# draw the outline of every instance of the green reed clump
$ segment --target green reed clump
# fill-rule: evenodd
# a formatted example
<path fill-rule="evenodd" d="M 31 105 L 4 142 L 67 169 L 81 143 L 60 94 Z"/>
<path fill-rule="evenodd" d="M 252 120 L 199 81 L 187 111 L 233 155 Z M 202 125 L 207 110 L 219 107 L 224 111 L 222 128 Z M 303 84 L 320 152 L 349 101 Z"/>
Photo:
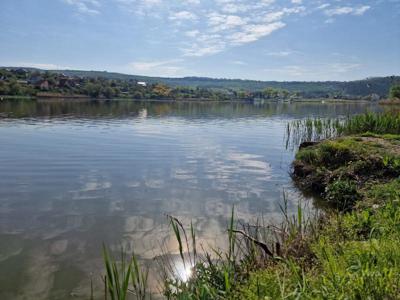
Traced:
<path fill-rule="evenodd" d="M 195 231 L 192 222 L 189 229 L 190 234 L 187 234 L 187 229 L 176 217 L 168 216 L 175 237 L 178 243 L 179 255 L 185 269 L 190 268 L 191 272 L 190 278 L 180 278 L 179 274 L 173 274 L 174 268 L 164 268 L 164 295 L 169 299 L 224 299 L 231 291 L 232 287 L 238 278 L 238 257 L 240 252 L 236 248 L 237 241 L 235 236 L 236 224 L 234 217 L 234 208 L 232 212 L 227 233 L 228 250 L 224 251 L 217 249 L 213 249 L 211 253 L 206 252 L 200 253 L 197 248 Z M 161 268 L 165 267 L 161 264 Z"/>
<path fill-rule="evenodd" d="M 387 112 L 385 113 L 368 113 L 352 116 L 345 118 L 309 118 L 301 120 L 296 120 L 289 123 L 287 125 L 285 137 L 286 148 L 295 149 L 304 142 L 316 142 L 327 139 L 331 139 L 346 135 L 361 134 L 394 135 L 400 135 L 400 112 Z"/>
<path fill-rule="evenodd" d="M 131 257 L 128 261 L 124 252 L 121 248 L 121 256 L 120 260 L 116 260 L 109 254 L 109 250 L 103 245 L 103 255 L 106 272 L 106 276 L 104 277 L 105 299 L 118 300 L 134 299 L 141 300 L 147 299 L 149 295 L 147 290 L 148 286 L 148 269 L 144 270 L 139 264 L 136 256 L 133 253 Z"/>
<path fill-rule="evenodd" d="M 400 113 L 368 113 L 354 116 L 347 119 L 344 123 L 339 126 L 338 130 L 340 134 L 360 134 L 364 133 L 383 134 L 400 134 Z"/>
<path fill-rule="evenodd" d="M 322 118 L 308 118 L 306 119 L 293 121 L 287 124 L 286 132 L 285 134 L 286 148 L 290 148 L 294 149 L 304 142 L 314 142 L 332 138 L 339 136 L 339 130 L 341 127 L 341 123 L 344 121 L 340 119 Z"/>
<path fill-rule="evenodd" d="M 163 261 L 159 266 L 159 273 L 162 274 L 163 296 L 169 299 L 226 299 L 233 298 L 237 291 L 237 286 L 246 282 L 252 272 L 284 261 L 288 263 L 299 261 L 300 265 L 309 264 L 311 260 L 310 249 L 308 240 L 316 231 L 315 222 L 311 221 L 310 215 L 305 213 L 305 208 L 299 202 L 297 214 L 291 215 L 288 211 L 288 201 L 284 192 L 284 203 L 281 207 L 283 218 L 282 224 L 272 225 L 265 225 L 258 222 L 254 225 L 240 223 L 235 218 L 233 208 L 226 233 L 227 243 L 227 249 L 220 249 L 214 248 L 209 252 L 197 249 L 196 234 L 192 224 L 188 228 L 175 217 L 168 216 L 171 228 L 178 243 L 179 256 L 186 270 L 190 267 L 191 273 L 188 278 L 182 278 L 178 273 L 173 261 Z M 105 297 L 113 300 L 132 299 L 144 299 L 150 296 L 147 287 L 147 278 L 148 272 L 143 272 L 138 263 L 137 259 L 134 254 L 128 261 L 122 251 L 120 261 L 113 259 L 105 246 L 103 252 L 106 270 L 105 283 Z"/>
<path fill-rule="evenodd" d="M 299 203 L 296 216 L 289 214 L 286 196 L 284 193 L 284 203 L 281 207 L 283 218 L 282 224 L 272 225 L 257 224 L 253 225 L 237 222 L 234 217 L 234 209 L 232 211 L 227 233 L 227 250 L 214 249 L 210 252 L 205 252 L 194 254 L 194 245 L 193 241 L 195 237 L 192 224 L 190 228 L 191 235 L 186 234 L 187 230 L 179 220 L 169 216 L 172 229 L 178 242 L 179 254 L 185 265 L 190 265 L 192 270 L 192 276 L 186 280 L 182 280 L 178 276 L 167 279 L 164 283 L 164 295 L 169 299 L 228 299 L 234 297 L 236 293 L 236 287 L 246 282 L 253 271 L 286 261 L 301 261 L 301 265 L 309 264 L 312 259 L 308 241 L 316 232 L 316 222 L 311 221 L 311 216 L 305 213 L 304 207 Z"/>

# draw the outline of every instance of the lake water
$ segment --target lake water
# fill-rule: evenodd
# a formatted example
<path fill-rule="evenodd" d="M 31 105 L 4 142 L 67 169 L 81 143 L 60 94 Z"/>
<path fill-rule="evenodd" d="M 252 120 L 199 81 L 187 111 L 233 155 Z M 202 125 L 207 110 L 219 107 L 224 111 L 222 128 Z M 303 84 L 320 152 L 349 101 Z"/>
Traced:
<path fill-rule="evenodd" d="M 289 174 L 294 152 L 285 149 L 285 129 L 289 121 L 311 116 L 328 117 L 341 116 L 379 109 L 371 104 L 278 103 L 258 105 L 242 103 L 177 103 L 116 101 L 112 102 L 66 102 L 4 101 L 0 104 L 0 299 L 88 299 L 91 277 L 96 287 L 102 286 L 101 278 L 102 268 L 101 248 L 103 242 L 115 250 L 122 246 L 129 251 L 133 248 L 145 264 L 161 253 L 160 244 L 173 253 L 178 247 L 170 237 L 166 214 L 172 214 L 188 225 L 192 221 L 198 233 L 199 244 L 224 247 L 227 223 L 233 204 L 238 218 L 245 221 L 251 221 L 257 218 L 278 219 L 283 190 L 288 194 L 289 210 L 294 210 L 301 195 L 293 186 Z"/>

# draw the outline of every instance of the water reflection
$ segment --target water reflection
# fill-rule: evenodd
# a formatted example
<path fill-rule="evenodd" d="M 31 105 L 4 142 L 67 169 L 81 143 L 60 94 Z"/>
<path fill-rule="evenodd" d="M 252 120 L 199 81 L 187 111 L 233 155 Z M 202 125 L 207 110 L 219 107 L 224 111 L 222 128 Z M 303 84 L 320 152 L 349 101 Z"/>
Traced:
<path fill-rule="evenodd" d="M 335 116 L 379 109 L 375 106 L 363 104 L 324 104 L 306 103 L 253 105 L 242 103 L 156 103 L 123 101 L 119 102 L 64 102 L 6 101 L 0 103 L 0 235 L 0 299 L 70 299 L 72 295 L 77 298 L 87 299 L 90 286 L 90 274 L 97 274 L 92 278 L 100 294 L 102 283 L 99 275 L 102 269 L 101 246 L 103 241 L 115 249 L 134 249 L 143 261 L 151 262 L 153 257 L 162 255 L 160 243 L 172 253 L 178 254 L 178 246 L 167 226 L 166 214 L 174 215 L 188 225 L 192 219 L 200 242 L 206 249 L 209 245 L 224 247 L 227 222 L 234 203 L 238 218 L 246 221 L 253 220 L 262 214 L 267 218 L 279 218 L 279 205 L 283 188 L 289 191 L 289 209 L 295 208 L 299 194 L 292 186 L 288 173 L 293 153 L 285 150 L 284 136 L 287 120 L 309 116 Z"/>

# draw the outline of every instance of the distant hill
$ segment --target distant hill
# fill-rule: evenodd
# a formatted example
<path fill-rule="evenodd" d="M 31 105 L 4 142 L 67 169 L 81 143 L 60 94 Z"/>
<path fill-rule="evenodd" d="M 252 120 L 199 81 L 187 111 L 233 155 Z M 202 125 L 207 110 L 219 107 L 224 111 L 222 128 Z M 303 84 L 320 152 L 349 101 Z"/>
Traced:
<path fill-rule="evenodd" d="M 114 80 L 127 80 L 144 81 L 149 84 L 158 83 L 162 83 L 172 87 L 182 86 L 189 87 L 196 87 L 220 90 L 241 90 L 253 92 L 263 90 L 267 88 L 282 89 L 291 92 L 297 92 L 300 96 L 307 97 L 325 97 L 329 95 L 331 97 L 354 97 L 358 98 L 376 94 L 383 98 L 387 97 L 391 85 L 396 84 L 400 84 L 400 76 L 393 76 L 369 78 L 361 80 L 343 82 L 339 81 L 306 82 L 298 81 L 290 81 L 286 82 L 272 81 L 264 81 L 233 79 L 218 79 L 203 77 L 187 77 L 179 78 L 157 77 L 134 75 L 102 71 L 63 70 L 41 70 L 33 68 L 23 68 L 29 70 L 48 71 L 52 73 L 62 73 L 69 76 L 76 76 L 90 78 L 104 78 Z"/>
<path fill-rule="evenodd" d="M 306 82 L 296 81 L 285 82 L 273 81 L 264 81 L 233 79 L 218 79 L 203 77 L 188 77 L 178 78 L 154 77 L 135 75 L 130 75 L 110 72 L 92 71 L 68 70 L 52 70 L 51 72 L 63 73 L 70 76 L 93 77 L 102 77 L 110 79 L 131 80 L 144 81 L 150 83 L 162 83 L 174 87 L 179 86 L 198 87 L 216 89 L 228 89 L 254 91 L 262 90 L 269 87 L 277 89 L 284 89 L 293 92 L 298 92 L 306 94 L 310 93 L 323 95 L 328 94 L 337 93 L 339 97 L 341 95 L 357 96 L 362 97 L 373 94 L 377 94 L 381 97 L 387 97 L 391 85 L 395 83 L 400 83 L 400 76 L 393 76 L 369 78 L 361 80 L 343 82 L 337 81 Z"/>

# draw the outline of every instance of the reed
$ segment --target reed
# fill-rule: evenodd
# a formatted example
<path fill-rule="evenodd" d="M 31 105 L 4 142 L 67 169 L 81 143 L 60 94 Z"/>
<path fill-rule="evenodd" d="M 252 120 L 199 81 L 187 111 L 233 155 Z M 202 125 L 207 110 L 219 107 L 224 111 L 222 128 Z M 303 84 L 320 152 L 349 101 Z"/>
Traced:
<path fill-rule="evenodd" d="M 106 272 L 104 279 L 105 292 L 104 292 L 106 300 L 110 297 L 111 300 L 122 300 L 131 299 L 144 300 L 151 296 L 147 291 L 148 283 L 148 269 L 143 270 L 143 269 L 139 264 L 136 256 L 133 253 L 128 261 L 122 248 L 121 250 L 121 256 L 119 260 L 117 260 L 110 255 L 109 251 L 105 245 L 103 245 L 103 256 Z"/>
<path fill-rule="evenodd" d="M 400 113 L 396 112 L 392 113 L 391 112 L 378 114 L 374 113 L 368 113 L 360 115 L 357 115 L 347 119 L 340 127 L 340 133 L 345 135 L 354 134 L 370 133 L 377 134 L 400 134 Z"/>
<path fill-rule="evenodd" d="M 301 120 L 296 120 L 289 123 L 287 125 L 285 136 L 286 149 L 295 149 L 305 142 L 317 142 L 328 139 L 333 139 L 342 136 L 358 134 L 382 135 L 387 134 L 400 135 L 400 112 L 394 111 L 395 112 L 377 113 L 368 113 L 352 116 L 345 118 L 309 118 Z"/>

